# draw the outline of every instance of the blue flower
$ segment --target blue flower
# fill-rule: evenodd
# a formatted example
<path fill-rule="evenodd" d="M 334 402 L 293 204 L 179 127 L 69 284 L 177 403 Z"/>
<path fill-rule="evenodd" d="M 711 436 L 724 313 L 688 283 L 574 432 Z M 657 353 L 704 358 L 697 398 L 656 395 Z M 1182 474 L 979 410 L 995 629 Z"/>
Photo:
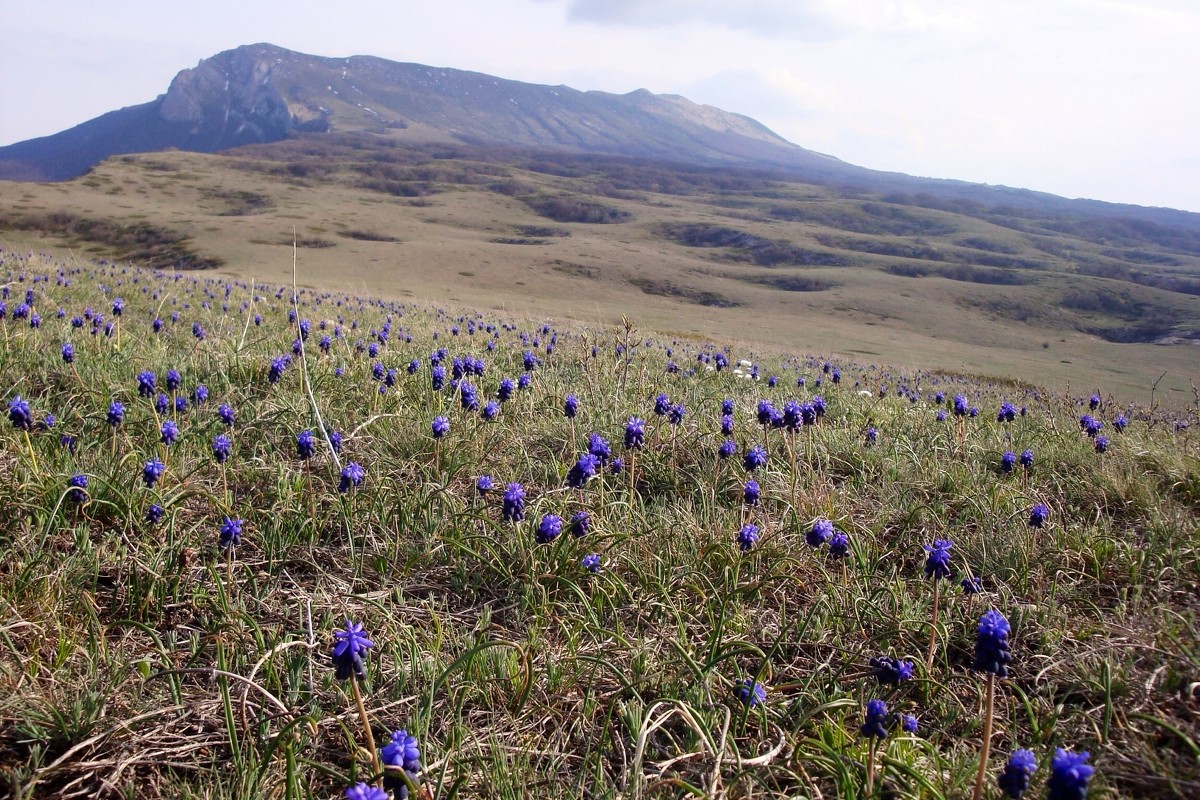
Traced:
<path fill-rule="evenodd" d="M 730 436 L 733 434 L 734 422 L 733 415 L 727 414 L 721 417 L 721 433 L 725 436 Z"/>
<path fill-rule="evenodd" d="M 668 414 L 671 409 L 671 405 L 669 397 L 666 393 L 661 393 L 655 397 L 654 412 L 656 416 L 664 416 Z"/>
<path fill-rule="evenodd" d="M 118 401 L 112 401 L 107 412 L 106 419 L 107 423 L 113 427 L 117 427 L 123 422 L 125 413 L 125 408 L 123 404 Z"/>
<path fill-rule="evenodd" d="M 736 452 L 737 448 L 737 444 L 731 439 L 725 439 L 719 447 L 717 452 L 718 458 L 723 460 L 733 456 Z"/>
<path fill-rule="evenodd" d="M 822 518 L 818 518 L 813 524 L 810 529 L 806 534 L 806 541 L 812 548 L 818 548 L 826 542 L 830 540 L 834 533 L 834 525 L 829 520 Z"/>
<path fill-rule="evenodd" d="M 365 471 L 360 465 L 355 462 L 350 462 L 341 470 L 340 480 L 338 489 L 339 493 L 347 493 L 351 487 L 358 487 L 365 477 Z"/>
<path fill-rule="evenodd" d="M 152 488 L 161 477 L 165 471 L 165 466 L 162 462 L 152 458 L 145 463 L 142 476 L 145 484 L 148 488 Z"/>
<path fill-rule="evenodd" d="M 762 447 L 756 445 L 749 450 L 744 457 L 744 466 L 747 471 L 753 471 L 766 465 L 768 456 L 766 450 Z"/>
<path fill-rule="evenodd" d="M 1074 753 L 1058 747 L 1051 763 L 1052 774 L 1047 782 L 1047 800 L 1082 800 L 1086 797 L 1088 784 L 1094 772 L 1094 768 L 1086 763 L 1090 756 L 1089 752 Z"/>
<path fill-rule="evenodd" d="M 892 721 L 885 702 L 878 699 L 873 699 L 867 702 L 864 722 L 860 728 L 860 735 L 869 738 L 886 738 L 888 733 L 887 729 Z"/>
<path fill-rule="evenodd" d="M 951 577 L 951 571 L 949 565 L 950 557 L 950 551 L 953 546 L 952 540 L 936 540 L 930 545 L 925 545 L 924 548 L 928 554 L 924 568 L 926 576 L 935 580 Z"/>
<path fill-rule="evenodd" d="M 118 296 L 112 302 L 112 314 L 115 316 L 121 316 L 124 309 L 124 300 Z"/>
<path fill-rule="evenodd" d="M 477 495 L 484 497 L 495 488 L 495 483 L 491 476 L 487 475 L 482 475 L 477 478 L 475 487 Z"/>
<path fill-rule="evenodd" d="M 150 371 L 143 371 L 137 375 L 138 387 L 139 396 L 149 398 L 153 396 L 155 389 L 156 381 L 156 377 L 154 373 Z"/>
<path fill-rule="evenodd" d="M 748 523 L 742 527 L 737 536 L 737 541 L 742 552 L 748 552 L 759 541 L 760 535 L 760 531 L 758 527 L 752 523 Z"/>
<path fill-rule="evenodd" d="M 1034 460 L 1034 456 L 1033 451 L 1029 449 L 1025 449 L 1021 454 L 1019 460 L 1020 465 L 1026 470 L 1028 470 L 1032 467 Z"/>
<path fill-rule="evenodd" d="M 1127 417 L 1120 413 L 1113 421 L 1113 428 L 1119 433 L 1123 432 L 1128 425 L 1128 421 Z"/>
<path fill-rule="evenodd" d="M 914 667 L 912 660 L 902 660 L 889 656 L 878 656 L 871 659 L 870 666 L 878 682 L 882 685 L 898 685 L 902 682 L 909 680 L 913 677 Z"/>
<path fill-rule="evenodd" d="M 497 399 L 502 403 L 510 399 L 515 389 L 514 382 L 508 377 L 501 379 L 497 393 Z"/>
<path fill-rule="evenodd" d="M 508 484 L 503 496 L 502 515 L 505 521 L 516 523 L 521 521 L 524 517 L 526 494 L 521 484 L 514 482 Z"/>
<path fill-rule="evenodd" d="M 959 394 L 953 398 L 953 411 L 955 416 L 967 416 L 969 412 L 967 401 L 965 395 Z"/>
<path fill-rule="evenodd" d="M 1094 447 L 1097 452 L 1102 453 L 1106 452 L 1110 443 L 1108 438 L 1103 435 L 1096 435 L 1094 442 Z"/>
<path fill-rule="evenodd" d="M 484 406 L 481 412 L 481 418 L 488 422 L 496 419 L 500 412 L 500 407 L 499 403 L 493 400 L 489 400 Z"/>
<path fill-rule="evenodd" d="M 297 435 L 296 444 L 298 458 L 305 460 L 311 459 L 315 455 L 316 447 L 314 435 L 311 430 L 304 430 Z"/>
<path fill-rule="evenodd" d="M 830 539 L 829 544 L 830 548 L 829 552 L 831 557 L 838 558 L 843 558 L 847 556 L 849 551 L 849 540 L 847 534 L 837 530 Z"/>
<path fill-rule="evenodd" d="M 165 378 L 167 391 L 175 392 L 180 386 L 182 381 L 181 373 L 175 369 L 169 369 L 166 374 Z"/>
<path fill-rule="evenodd" d="M 161 426 L 161 440 L 164 445 L 170 446 L 176 441 L 179 435 L 179 429 L 174 421 L 168 419 L 163 422 Z"/>
<path fill-rule="evenodd" d="M 724 416 L 732 415 L 734 411 L 734 404 L 733 400 L 729 398 L 725 398 L 722 402 L 721 409 L 721 414 Z"/>
<path fill-rule="evenodd" d="M 577 415 L 578 411 L 579 402 L 577 398 L 574 394 L 568 394 L 564 402 L 563 409 L 563 413 L 567 418 L 572 419 Z"/>
<path fill-rule="evenodd" d="M 24 400 L 18 395 L 9 401 L 8 410 L 8 415 L 13 427 L 19 430 L 27 431 L 31 429 L 33 421 L 31 408 L 28 402 Z"/>
<path fill-rule="evenodd" d="M 582 566 L 591 573 L 596 573 L 600 572 L 601 566 L 601 557 L 597 554 L 593 553 L 584 556 L 582 560 Z"/>
<path fill-rule="evenodd" d="M 243 521 L 240 519 L 235 519 L 226 517 L 220 528 L 219 542 L 218 542 L 220 549 L 225 549 L 231 546 L 237 546 L 241 544 L 241 539 L 243 532 Z"/>
<path fill-rule="evenodd" d="M 900 715 L 901 727 L 902 730 L 907 733 L 914 733 L 918 732 L 919 722 L 916 716 L 905 714 Z"/>
<path fill-rule="evenodd" d="M 599 459 L 590 453 L 584 453 L 579 456 L 575 465 L 571 467 L 566 476 L 566 483 L 572 488 L 582 488 L 588 480 L 596 476 L 600 463 Z"/>
<path fill-rule="evenodd" d="M 1005 401 L 1001 405 L 997 415 L 997 422 L 1010 422 L 1014 421 L 1017 415 L 1017 408 L 1010 402 Z"/>
<path fill-rule="evenodd" d="M 743 498 L 746 505 L 751 506 L 757 506 L 760 501 L 760 488 L 757 482 L 752 479 L 745 483 L 743 491 Z"/>
<path fill-rule="evenodd" d="M 587 511 L 580 510 L 572 516 L 569 526 L 570 531 L 572 535 L 578 538 L 585 536 L 589 531 L 591 523 L 590 516 Z"/>
<path fill-rule="evenodd" d="M 551 542 L 555 539 L 562 533 L 563 521 L 560 516 L 553 514 L 548 514 L 543 516 L 539 524 L 536 534 L 536 541 L 543 544 Z"/>
<path fill-rule="evenodd" d="M 1001 456 L 1000 468 L 1003 473 L 1011 473 L 1014 469 L 1016 464 L 1017 458 L 1016 454 L 1011 451 L 1007 451 Z"/>
<path fill-rule="evenodd" d="M 383 764 L 394 769 L 385 771 L 383 782 L 385 789 L 391 790 L 397 798 L 408 798 L 408 786 L 403 777 L 397 774 L 395 770 L 402 770 L 412 782 L 417 782 L 421 766 L 419 745 L 416 737 L 408 734 L 406 730 L 402 729 L 391 733 L 391 741 L 382 748 L 380 753 Z"/>
<path fill-rule="evenodd" d="M 590 433 L 588 440 L 588 452 L 597 459 L 601 467 L 607 465 L 612 456 L 611 447 L 608 441 L 598 433 Z"/>
<path fill-rule="evenodd" d="M 646 427 L 645 420 L 635 416 L 629 418 L 626 424 L 624 438 L 624 444 L 627 449 L 639 449 L 644 446 L 645 441 Z"/>
<path fill-rule="evenodd" d="M 62 361 L 67 364 L 73 363 L 75 359 L 75 351 L 73 345 L 69 342 L 63 344 L 61 350 Z"/>
<path fill-rule="evenodd" d="M 1004 795 L 1014 800 L 1018 800 L 1029 787 L 1031 776 L 1037 769 L 1036 757 L 1032 751 L 1025 749 L 1017 749 L 1010 756 L 1003 771 L 998 778 L 998 785 Z"/>
<path fill-rule="evenodd" d="M 1007 678 L 1008 666 L 1011 660 L 1008 643 L 1010 628 L 1007 619 L 996 610 L 991 609 L 982 616 L 978 625 L 975 655 L 973 666 L 974 670 L 990 673 L 1000 678 Z"/>
<path fill-rule="evenodd" d="M 433 421 L 431 427 L 434 438 L 437 439 L 443 438 L 450 430 L 450 424 L 448 419 L 444 416 L 437 416 Z"/>
<path fill-rule="evenodd" d="M 1050 511 L 1046 505 L 1039 503 L 1032 507 L 1028 521 L 1029 527 L 1038 528 L 1042 528 L 1049 517 Z"/>
<path fill-rule="evenodd" d="M 347 620 L 345 627 L 334 632 L 335 642 L 331 657 L 335 672 L 335 678 L 339 680 L 349 679 L 352 675 L 360 680 L 366 679 L 366 664 L 367 650 L 374 646 L 365 633 L 362 625 Z"/>
<path fill-rule="evenodd" d="M 68 481 L 69 490 L 67 493 L 67 499 L 76 503 L 81 503 L 85 501 L 87 496 L 86 491 L 89 482 L 87 476 L 83 474 L 74 474 Z"/>
<path fill-rule="evenodd" d="M 145 517 L 146 521 L 152 525 L 157 525 L 165 515 L 165 509 L 157 504 L 151 504 L 148 508 Z"/>
<path fill-rule="evenodd" d="M 734 695 L 744 704 L 751 707 L 765 703 L 767 694 L 766 687 L 762 684 L 753 680 L 753 678 L 746 678 L 736 684 L 734 688 Z"/>
<path fill-rule="evenodd" d="M 975 576 L 968 576 L 961 579 L 960 585 L 965 595 L 972 595 L 981 593 L 983 590 L 982 578 Z"/>
<path fill-rule="evenodd" d="M 217 410 L 219 420 L 228 427 L 232 427 L 235 423 L 235 412 L 232 406 L 228 404 L 221 404 Z"/>
<path fill-rule="evenodd" d="M 878 429 L 872 426 L 867 429 L 865 437 L 865 443 L 868 447 L 876 444 L 878 439 Z"/>
<path fill-rule="evenodd" d="M 218 434 L 214 439 L 212 445 L 212 452 L 217 463 L 224 463 L 229 459 L 231 454 L 232 440 L 227 434 Z"/>

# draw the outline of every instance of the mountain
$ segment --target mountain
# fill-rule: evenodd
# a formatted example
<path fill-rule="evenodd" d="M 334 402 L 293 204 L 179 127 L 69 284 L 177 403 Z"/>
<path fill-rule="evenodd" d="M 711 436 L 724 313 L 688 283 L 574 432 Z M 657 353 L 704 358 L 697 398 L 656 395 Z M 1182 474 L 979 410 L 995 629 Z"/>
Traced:
<path fill-rule="evenodd" d="M 731 165 L 804 171 L 809 177 L 830 179 L 866 171 L 790 143 L 751 118 L 694 103 L 676 95 L 657 95 L 641 89 L 624 95 L 524 83 L 473 72 L 396 62 L 374 57 L 326 58 L 298 53 L 269 44 L 255 44 L 223 52 L 177 74 L 166 93 L 151 102 L 114 111 L 57 134 L 0 148 L 0 178 L 19 180 L 66 180 L 113 155 L 171 148 L 211 153 L 247 144 L 279 141 L 299 132 L 374 132 L 407 142 L 443 142 L 662 159 L 685 163 Z"/>

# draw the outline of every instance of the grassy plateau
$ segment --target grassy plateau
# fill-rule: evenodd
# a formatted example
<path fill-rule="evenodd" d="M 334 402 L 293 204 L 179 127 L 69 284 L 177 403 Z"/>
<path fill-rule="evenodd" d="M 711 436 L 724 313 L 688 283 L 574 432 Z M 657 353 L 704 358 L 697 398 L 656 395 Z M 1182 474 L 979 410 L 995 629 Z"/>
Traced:
<path fill-rule="evenodd" d="M 1036 763 L 1026 797 L 1200 797 L 1200 408 L 1194 395 L 1136 406 L 1113 394 L 1046 391 L 1044 371 L 998 381 L 807 354 L 765 337 L 760 345 L 653 331 L 647 323 L 593 324 L 568 310 L 467 308 L 501 278 L 478 266 L 455 303 L 395 302 L 348 290 L 292 288 L 292 256 L 273 236 L 253 257 L 268 280 L 3 251 L 0 377 L 7 411 L 0 443 L 0 789 L 10 798 L 267 798 L 478 797 L 995 798 L 1013 751 L 1027 749 Z M 312 254 L 403 246 L 408 233 L 375 222 L 368 203 L 352 229 L 301 232 L 300 283 L 325 267 Z M 94 175 L 120 185 L 152 175 L 145 158 Z M 560 222 L 496 235 L 558 242 Z M 302 187 L 279 186 L 275 209 L 316 202 Z M 171 153 L 172 170 L 207 169 L 204 157 Z M 261 205 L 233 188 L 208 204 Z M 348 623 L 362 624 L 370 649 L 356 636 L 334 649 Z M 669 277 L 644 276 L 655 293 L 685 286 Z M 675 227 L 663 233 L 686 242 L 713 232 Z M 951 281 L 877 274 L 883 281 Z"/>

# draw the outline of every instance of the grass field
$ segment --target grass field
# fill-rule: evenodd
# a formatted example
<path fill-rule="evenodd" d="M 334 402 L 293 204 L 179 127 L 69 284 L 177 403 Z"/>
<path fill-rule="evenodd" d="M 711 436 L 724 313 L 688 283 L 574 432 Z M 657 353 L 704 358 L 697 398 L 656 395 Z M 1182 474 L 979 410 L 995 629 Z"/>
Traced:
<path fill-rule="evenodd" d="M 547 163 L 525 156 L 412 150 L 323 139 L 244 149 L 231 157 L 175 152 L 113 158 L 82 178 L 59 184 L 8 184 L 0 234 L 10 247 L 67 255 L 141 258 L 142 263 L 214 265 L 221 276 L 273 284 L 290 280 L 293 229 L 302 247 L 300 283 L 313 288 L 606 324 L 626 315 L 647 328 L 734 345 L 823 353 L 914 370 L 936 369 L 1020 379 L 1083 395 L 1098 391 L 1141 403 L 1189 404 L 1200 370 L 1200 247 L 1187 236 L 1113 227 L 1096 231 L 1073 219 L 1032 219 L 1009 212 L 920 207 L 914 198 L 885 198 L 783 181 L 774 176 L 597 159 Z"/>
<path fill-rule="evenodd" d="M 484 196 L 446 192 L 435 209 L 380 203 L 350 215 L 351 196 L 280 187 L 271 214 L 313 219 L 319 204 L 348 231 L 394 236 L 389 244 L 307 227 L 299 235 L 337 242 L 298 250 L 302 289 L 293 297 L 290 254 L 263 213 L 223 220 L 180 177 L 164 181 L 180 202 L 156 210 L 195 234 L 196 248 L 257 281 L 4 252 L 0 371 L 8 415 L 0 442 L 0 781 L 12 797 L 333 798 L 353 785 L 404 780 L 379 762 L 406 766 L 412 792 L 434 797 L 966 797 L 981 773 L 983 796 L 1000 797 L 997 779 L 1018 747 L 1036 759 L 1029 797 L 1079 789 L 1083 774 L 1055 751 L 1089 755 L 1091 797 L 1194 797 L 1200 790 L 1200 572 L 1197 525 L 1200 502 L 1200 405 L 1191 397 L 1155 408 L 1037 388 L 1064 378 L 1031 363 L 1015 382 L 920 369 L 935 356 L 911 354 L 911 368 L 881 365 L 885 357 L 932 341 L 896 321 L 888 351 L 853 360 L 850 315 L 773 316 L 755 306 L 689 308 L 650 300 L 631 308 L 637 327 L 602 324 L 623 301 L 617 282 L 509 262 L 487 270 L 478 231 Z M 489 234 L 571 241 L 572 264 L 617 263 L 618 240 L 509 230 L 499 222 Z M 330 656 L 347 621 L 363 625 L 372 643 L 362 665 Z M 425 247 L 415 232 L 435 224 L 448 241 L 408 267 L 382 253 Z M 407 291 L 434 302 L 383 300 L 345 284 L 361 282 L 393 297 Z M 987 611 L 1003 614 L 1010 632 L 976 633 Z M 76 186 L 29 188 L 82 205 Z M 824 340 L 841 342 L 832 358 L 798 354 Z M 203 157 L 171 154 L 190 170 L 217 169 Z M 331 253 L 361 270 L 355 278 L 332 272 Z M 379 751 L 402 728 L 414 743 Z M 731 326 L 714 344 L 689 334 Z M 648 253 L 648 240 L 630 238 L 629 253 Z M 143 164 L 127 180 L 151 180 Z"/>

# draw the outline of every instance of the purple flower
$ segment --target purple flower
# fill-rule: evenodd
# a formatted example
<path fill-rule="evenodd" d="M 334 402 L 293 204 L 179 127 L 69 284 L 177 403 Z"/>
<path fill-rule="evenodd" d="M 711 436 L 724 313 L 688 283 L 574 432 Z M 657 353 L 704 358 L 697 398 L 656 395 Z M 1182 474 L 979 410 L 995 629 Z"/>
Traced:
<path fill-rule="evenodd" d="M 373 643 L 367 636 L 362 625 L 347 620 L 345 627 L 334 632 L 335 644 L 331 655 L 336 680 L 346 680 L 353 676 L 360 680 L 366 679 L 366 664 L 367 650 L 373 647 Z"/>
<path fill-rule="evenodd" d="M 73 363 L 75 359 L 75 351 L 73 345 L 69 342 L 63 344 L 61 350 L 61 356 L 64 363 L 69 364 Z"/>
<path fill-rule="evenodd" d="M 600 572 L 601 566 L 601 557 L 597 554 L 593 553 L 584 556 L 582 560 L 582 566 L 591 573 L 596 573 Z"/>
<path fill-rule="evenodd" d="M 1032 751 L 1025 749 L 1017 749 L 1010 756 L 1003 771 L 998 778 L 998 785 L 1005 796 L 1017 800 L 1029 787 L 1031 776 L 1037 769 L 1036 757 Z"/>
<path fill-rule="evenodd" d="M 401 729 L 392 733 L 390 742 L 381 749 L 381 760 L 385 765 L 395 769 L 385 771 L 383 782 L 385 789 L 391 790 L 397 798 L 408 798 L 408 787 L 403 777 L 395 773 L 402 769 L 410 781 L 417 782 L 421 766 L 419 745 L 416 737 L 408 734 L 406 730 Z"/>
<path fill-rule="evenodd" d="M 902 660 L 889 656 L 878 656 L 871 659 L 870 666 L 878 682 L 882 685 L 897 685 L 912 678 L 914 671 L 914 664 L 912 660 Z"/>
<path fill-rule="evenodd" d="M 586 453 L 579 456 L 576 463 L 567 473 L 566 482 L 572 488 L 582 488 L 588 480 L 596 476 L 600 465 L 599 459 L 590 453 Z"/>
<path fill-rule="evenodd" d="M 1011 451 L 1007 451 L 1002 454 L 1000 464 L 1000 468 L 1003 473 L 1011 473 L 1015 467 L 1017 459 L 1016 454 Z"/>
<path fill-rule="evenodd" d="M 152 488 L 165 472 L 165 465 L 156 459 L 152 458 L 145 463 L 142 476 L 145 484 L 148 488 Z"/>
<path fill-rule="evenodd" d="M 935 540 L 932 544 L 923 546 L 927 553 L 927 557 L 924 568 L 926 576 L 935 580 L 950 577 L 951 573 L 949 565 L 950 557 L 950 551 L 953 546 L 952 540 Z"/>
<path fill-rule="evenodd" d="M 1119 433 L 1123 432 L 1128 425 L 1128 419 L 1123 414 L 1119 414 L 1113 421 L 1113 428 Z"/>
<path fill-rule="evenodd" d="M 524 517 L 526 494 L 521 484 L 514 482 L 508 484 L 502 498 L 502 515 L 504 520 L 513 523 L 520 522 Z"/>
<path fill-rule="evenodd" d="M 8 407 L 8 415 L 13 427 L 19 430 L 26 431 L 30 430 L 33 422 L 32 413 L 29 403 L 16 394 L 9 402 Z"/>
<path fill-rule="evenodd" d="M 123 314 L 124 306 L 124 300 L 118 296 L 112 302 L 111 308 L 113 316 L 120 316 Z"/>
<path fill-rule="evenodd" d="M 543 516 L 538 526 L 536 534 L 536 542 L 543 544 L 548 543 L 554 540 L 562 533 L 563 521 L 560 516 L 553 514 L 548 514 Z"/>
<path fill-rule="evenodd" d="M 1030 512 L 1028 523 L 1028 527 L 1038 528 L 1042 528 L 1049 517 L 1050 511 L 1046 505 L 1039 503 L 1033 506 Z"/>
<path fill-rule="evenodd" d="M 761 467 L 765 466 L 767 462 L 767 451 L 761 446 L 756 445 L 749 450 L 744 457 L 743 463 L 746 470 L 752 472 Z"/>
<path fill-rule="evenodd" d="M 611 458 L 611 447 L 608 441 L 598 433 L 590 433 L 588 440 L 588 452 L 597 459 L 601 467 L 605 466 Z"/>
<path fill-rule="evenodd" d="M 725 436 L 730 436 L 733 434 L 734 422 L 733 416 L 729 414 L 721 416 L 721 433 Z"/>
<path fill-rule="evenodd" d="M 1096 435 L 1094 442 L 1094 447 L 1097 453 L 1106 453 L 1110 443 L 1108 438 L 1103 435 Z"/>
<path fill-rule="evenodd" d="M 1075 753 L 1057 747 L 1051 766 L 1053 772 L 1047 782 L 1047 800 L 1082 800 L 1086 797 L 1088 784 L 1094 773 L 1094 768 L 1086 763 L 1090 756 L 1089 752 Z"/>
<path fill-rule="evenodd" d="M 481 412 L 481 417 L 486 421 L 491 421 L 496 419 L 500 411 L 500 407 L 499 403 L 493 400 L 489 400 L 484 406 Z"/>
<path fill-rule="evenodd" d="M 764 685 L 753 680 L 753 678 L 746 678 L 736 684 L 734 688 L 734 695 L 745 705 L 753 707 L 765 703 L 767 691 Z"/>
<path fill-rule="evenodd" d="M 217 463 L 224 463 L 230 459 L 232 442 L 230 437 L 226 434 L 219 434 L 214 439 L 212 445 L 212 452 Z"/>
<path fill-rule="evenodd" d="M 590 516 L 587 511 L 581 510 L 573 515 L 569 525 L 569 529 L 573 536 L 577 538 L 581 538 L 587 534 L 590 528 L 591 523 Z"/>
<path fill-rule="evenodd" d="M 991 609 L 982 616 L 978 625 L 975 655 L 973 666 L 974 670 L 990 673 L 1000 678 L 1007 678 L 1008 666 L 1011 660 L 1008 643 L 1010 628 L 1007 619 L 996 610 Z"/>
<path fill-rule="evenodd" d="M 304 430 L 297 435 L 296 444 L 298 458 L 302 460 L 307 460 L 312 458 L 315 454 L 316 448 L 314 435 L 311 430 Z"/>
<path fill-rule="evenodd" d="M 830 549 L 829 552 L 831 557 L 838 558 L 843 558 L 847 556 L 849 552 L 849 540 L 846 533 L 839 531 L 835 531 L 829 542 Z"/>
<path fill-rule="evenodd" d="M 1021 453 L 1019 460 L 1020 465 L 1026 470 L 1028 470 L 1032 467 L 1034 460 L 1033 450 L 1027 449 Z"/>
<path fill-rule="evenodd" d="M 744 503 L 749 506 L 757 506 L 760 501 L 760 488 L 757 482 L 752 479 L 746 482 L 744 486 L 743 493 Z"/>
<path fill-rule="evenodd" d="M 669 397 L 666 393 L 661 393 L 655 397 L 654 412 L 656 416 L 664 416 L 668 414 L 671 409 L 671 405 Z"/>
<path fill-rule="evenodd" d="M 900 715 L 901 727 L 902 730 L 907 733 L 914 733 L 918 732 L 919 722 L 916 716 L 905 714 Z"/>
<path fill-rule="evenodd" d="M 719 447 L 717 452 L 718 458 L 723 460 L 732 456 L 736 453 L 737 447 L 736 443 L 731 439 L 725 439 Z"/>
<path fill-rule="evenodd" d="M 365 476 L 365 469 L 355 462 L 350 462 L 342 469 L 338 489 L 339 493 L 347 493 L 351 487 L 359 487 Z"/>
<path fill-rule="evenodd" d="M 563 409 L 563 413 L 568 419 L 572 419 L 577 415 L 579 403 L 577 397 L 573 394 L 568 394 L 564 402 Z"/>
<path fill-rule="evenodd" d="M 146 521 L 151 525 L 157 525 L 165 515 L 165 509 L 159 505 L 152 503 L 148 508 L 145 517 Z"/>
<path fill-rule="evenodd" d="M 635 416 L 629 418 L 626 424 L 624 438 L 624 444 L 627 449 L 639 449 L 644 446 L 646 430 L 646 424 L 644 420 Z"/>
<path fill-rule="evenodd" d="M 884 701 L 877 699 L 873 699 L 867 702 L 864 722 L 860 729 L 860 735 L 869 738 L 886 738 L 888 732 L 887 729 L 891 722 L 891 716 Z"/>
<path fill-rule="evenodd" d="M 114 428 L 118 426 L 123 422 L 125 413 L 125 408 L 123 404 L 118 401 L 112 401 L 107 412 L 106 419 L 107 423 Z"/>
<path fill-rule="evenodd" d="M 177 390 L 180 387 L 182 379 L 181 373 L 175 369 L 169 369 L 166 374 L 165 378 L 167 390 L 173 392 Z"/>
<path fill-rule="evenodd" d="M 737 541 L 742 552 L 748 552 L 759 541 L 760 535 L 760 531 L 758 527 L 752 523 L 748 523 L 742 527 L 737 536 Z"/>
<path fill-rule="evenodd" d="M 813 524 L 806 535 L 806 541 L 812 548 L 818 548 L 831 539 L 834 533 L 834 525 L 828 520 L 824 518 L 818 518 Z"/>
<path fill-rule="evenodd" d="M 235 423 L 235 410 L 228 404 L 221 404 L 217 410 L 219 420 L 228 427 L 232 427 Z"/>
<path fill-rule="evenodd" d="M 85 501 L 87 497 L 86 492 L 88 485 L 88 477 L 83 474 L 79 473 L 72 476 L 68 481 L 69 490 L 67 493 L 67 500 L 77 503 L 81 503 Z"/>
<path fill-rule="evenodd" d="M 431 427 L 433 436 L 436 440 L 442 438 L 450 431 L 450 424 L 448 419 L 444 416 L 437 416 L 433 421 Z"/>
<path fill-rule="evenodd" d="M 220 528 L 219 540 L 218 544 L 221 549 L 225 549 L 231 546 L 237 546 L 241 544 L 244 522 L 240 519 L 235 519 L 226 517 Z"/>
<path fill-rule="evenodd" d="M 163 422 L 161 426 L 161 442 L 165 445 L 170 446 L 176 441 L 179 435 L 179 429 L 174 421 L 168 419 Z"/>
<path fill-rule="evenodd" d="M 968 576 L 961 579 L 960 584 L 962 590 L 965 595 L 972 595 L 981 593 L 983 589 L 982 579 L 976 576 Z"/>

